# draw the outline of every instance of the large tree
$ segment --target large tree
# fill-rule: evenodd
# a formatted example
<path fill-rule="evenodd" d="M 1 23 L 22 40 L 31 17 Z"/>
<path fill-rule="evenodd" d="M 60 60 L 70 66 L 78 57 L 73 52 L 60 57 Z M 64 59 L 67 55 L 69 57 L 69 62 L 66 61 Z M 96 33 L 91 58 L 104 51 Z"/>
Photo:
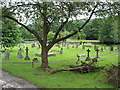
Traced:
<path fill-rule="evenodd" d="M 55 43 L 59 42 L 68 38 L 71 37 L 76 34 L 88 23 L 91 18 L 93 14 L 98 15 L 107 15 L 107 14 L 112 8 L 113 7 L 111 3 L 107 2 L 106 3 L 102 2 L 72 2 L 74 1 L 68 2 L 44 2 L 34 1 L 34 0 L 31 2 L 9 2 L 8 7 L 9 8 L 4 11 L 3 12 L 3 17 L 8 18 L 16 22 L 20 25 L 22 26 L 31 33 L 35 36 L 41 45 L 42 50 L 41 55 L 42 53 L 42 61 L 41 68 L 48 68 L 48 51 L 52 48 Z M 72 27 L 71 30 L 71 31 L 75 31 L 74 32 L 61 38 L 58 38 L 59 34 L 62 30 L 65 25 L 67 24 L 70 19 L 75 18 L 79 15 L 86 15 L 90 16 L 88 18 L 83 25 L 82 25 L 75 30 L 72 30 Z M 60 22 L 59 28 L 58 26 L 56 29 L 56 31 L 54 36 L 52 40 L 53 41 L 51 41 L 47 43 L 47 38 L 48 34 L 51 30 L 54 23 L 57 23 L 55 22 Z M 27 27 L 26 23 L 27 21 L 35 23 L 36 29 L 32 30 L 28 27 Z M 10 17 L 10 14 L 15 14 L 15 17 Z M 6 12 L 9 10 L 12 12 L 10 13 Z M 104 11 L 108 10 L 107 11 L 107 12 Z M 102 13 L 99 12 L 103 11 L 102 12 Z"/>

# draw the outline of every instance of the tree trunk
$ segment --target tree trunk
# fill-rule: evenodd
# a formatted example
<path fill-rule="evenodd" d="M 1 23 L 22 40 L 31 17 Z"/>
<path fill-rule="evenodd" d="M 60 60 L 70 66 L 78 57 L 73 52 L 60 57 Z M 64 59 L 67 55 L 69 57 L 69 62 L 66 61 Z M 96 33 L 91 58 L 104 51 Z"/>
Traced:
<path fill-rule="evenodd" d="M 44 47 L 42 47 L 42 54 L 41 52 L 42 57 L 41 55 L 42 61 L 41 68 L 45 69 L 46 68 L 50 68 L 48 65 L 48 50 Z"/>

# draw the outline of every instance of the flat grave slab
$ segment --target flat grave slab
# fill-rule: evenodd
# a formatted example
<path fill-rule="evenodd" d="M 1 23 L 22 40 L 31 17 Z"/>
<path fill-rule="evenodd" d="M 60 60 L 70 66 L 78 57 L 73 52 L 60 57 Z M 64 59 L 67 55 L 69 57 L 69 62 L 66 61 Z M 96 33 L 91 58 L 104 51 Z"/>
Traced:
<path fill-rule="evenodd" d="M 48 56 L 56 56 L 56 54 L 52 53 L 48 53 Z M 38 56 L 41 56 L 41 53 L 37 53 L 34 55 Z"/>

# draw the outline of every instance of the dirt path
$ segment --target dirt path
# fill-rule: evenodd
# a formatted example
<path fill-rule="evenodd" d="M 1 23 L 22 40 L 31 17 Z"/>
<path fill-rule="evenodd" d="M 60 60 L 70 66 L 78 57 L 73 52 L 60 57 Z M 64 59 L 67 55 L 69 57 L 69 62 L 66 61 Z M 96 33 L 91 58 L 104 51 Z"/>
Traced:
<path fill-rule="evenodd" d="M 23 79 L 18 78 L 13 76 L 9 73 L 5 71 L 4 72 L 1 68 L 0 71 L 1 73 L 2 71 L 0 79 L 0 90 L 3 88 L 34 88 L 34 90 L 38 90 L 37 87 L 38 86 L 33 85 L 35 84 L 30 83 Z"/>

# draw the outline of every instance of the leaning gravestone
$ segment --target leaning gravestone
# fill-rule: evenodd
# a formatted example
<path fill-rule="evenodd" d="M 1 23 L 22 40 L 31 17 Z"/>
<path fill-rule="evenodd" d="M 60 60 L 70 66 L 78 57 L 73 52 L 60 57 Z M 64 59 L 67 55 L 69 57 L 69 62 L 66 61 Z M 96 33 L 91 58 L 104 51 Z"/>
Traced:
<path fill-rule="evenodd" d="M 61 55 L 63 52 L 63 48 L 61 48 L 60 53 Z"/>
<path fill-rule="evenodd" d="M 17 57 L 21 59 L 23 58 L 22 54 L 21 53 L 21 48 L 20 48 L 17 54 Z"/>
<path fill-rule="evenodd" d="M 10 53 L 8 49 L 5 51 L 5 55 L 3 57 L 4 60 L 9 60 L 9 57 Z"/>
<path fill-rule="evenodd" d="M 31 60 L 30 59 L 28 55 L 28 50 L 29 50 L 27 46 L 26 48 L 26 57 L 23 59 L 27 60 Z"/>

